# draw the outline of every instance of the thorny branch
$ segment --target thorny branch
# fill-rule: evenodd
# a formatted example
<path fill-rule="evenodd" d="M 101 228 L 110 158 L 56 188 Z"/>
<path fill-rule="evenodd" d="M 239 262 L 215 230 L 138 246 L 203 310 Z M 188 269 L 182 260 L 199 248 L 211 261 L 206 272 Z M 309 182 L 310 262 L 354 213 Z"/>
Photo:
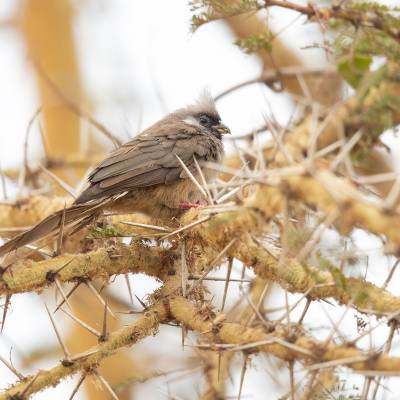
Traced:
<path fill-rule="evenodd" d="M 346 233 L 355 225 L 363 226 L 373 232 L 384 234 L 396 244 L 400 245 L 400 235 L 395 222 L 400 216 L 395 213 L 389 214 L 359 200 L 350 184 L 324 171 L 324 177 L 319 179 L 301 176 L 282 178 L 283 182 L 277 187 L 260 188 L 256 195 L 249 199 L 244 207 L 217 215 L 188 231 L 187 236 L 191 245 L 201 245 L 202 253 L 193 259 L 192 268 L 194 272 L 206 270 L 213 259 L 228 243 L 233 236 L 241 239 L 226 253 L 253 268 L 260 277 L 272 280 L 294 292 L 304 293 L 311 289 L 310 296 L 316 298 L 332 297 L 344 304 L 351 302 L 360 310 L 371 310 L 378 314 L 388 314 L 398 309 L 400 300 L 389 293 L 361 279 L 345 277 L 336 266 L 328 263 L 330 270 L 324 271 L 309 264 L 306 269 L 295 258 L 287 257 L 285 268 L 280 268 L 277 259 L 251 238 L 249 232 L 255 235 L 264 232 L 264 221 L 274 217 L 282 211 L 282 196 L 279 186 L 288 188 L 293 197 L 312 206 L 328 211 L 332 210 L 342 203 L 341 212 L 336 225 Z M 52 259 L 38 262 L 27 260 L 21 260 L 4 273 L 0 280 L 0 294 L 11 294 L 41 289 L 51 283 L 48 276 L 63 265 L 69 263 L 58 275 L 59 280 L 63 282 L 100 277 L 107 278 L 115 274 L 144 272 L 153 276 L 160 276 L 160 272 L 168 269 L 168 262 L 179 256 L 137 243 L 130 246 L 118 245 L 114 248 L 102 249 L 85 254 L 59 256 Z M 342 199 L 335 199 L 326 187 L 330 187 L 329 179 L 333 179 L 332 188 L 339 188 L 339 184 L 344 185 Z M 198 217 L 196 211 L 187 214 L 183 222 L 184 226 Z"/>
<path fill-rule="evenodd" d="M 200 333 L 209 332 L 210 337 L 218 338 L 216 343 L 210 346 L 225 352 L 244 351 L 251 353 L 262 352 L 273 355 L 284 360 L 295 360 L 305 362 L 310 369 L 331 365 L 343 365 L 356 371 L 396 372 L 400 369 L 400 358 L 383 355 L 365 353 L 354 347 L 333 345 L 326 345 L 310 337 L 300 334 L 295 337 L 287 338 L 287 330 L 280 326 L 273 332 L 266 333 L 264 329 L 248 327 L 238 323 L 233 323 L 213 318 L 194 306 L 189 300 L 179 296 L 172 296 L 163 298 L 152 306 L 132 324 L 113 333 L 104 341 L 82 354 L 78 354 L 48 370 L 42 370 L 36 375 L 35 380 L 25 395 L 30 395 L 50 386 L 54 386 L 64 378 L 80 372 L 90 373 L 94 371 L 99 362 L 120 348 L 133 345 L 147 336 L 154 334 L 160 324 L 174 319 L 184 324 L 190 329 Z M 0 395 L 0 400 L 5 400 L 22 393 L 33 377 L 27 376 L 19 383 L 12 386 Z"/>
<path fill-rule="evenodd" d="M 89 373 L 94 372 L 99 363 L 105 358 L 110 356 L 117 350 L 123 347 L 133 345 L 144 338 L 153 334 L 157 331 L 158 325 L 166 319 L 167 315 L 167 311 L 165 307 L 161 302 L 149 309 L 133 323 L 130 325 L 110 334 L 107 340 L 88 350 L 87 352 L 75 355 L 68 360 L 64 360 L 58 365 L 49 370 L 41 370 L 25 395 L 27 397 L 42 390 L 47 387 L 56 385 L 64 378 L 75 374 L 79 372 Z M 11 398 L 19 399 L 18 394 L 22 393 L 33 377 L 29 376 L 0 394 L 0 400 L 8 400 Z"/>
<path fill-rule="evenodd" d="M 314 4 L 309 3 L 305 5 L 285 0 L 264 0 L 259 2 L 255 1 L 249 2 L 243 7 L 233 7 L 231 11 L 224 8 L 226 3 L 213 0 L 203 1 L 204 5 L 209 6 L 212 11 L 206 15 L 196 16 L 193 17 L 193 25 L 196 28 L 210 21 L 227 17 L 227 15 L 232 16 L 273 7 L 278 7 L 295 11 L 305 16 L 312 21 L 319 21 L 326 22 L 333 19 L 345 21 L 349 22 L 357 27 L 372 28 L 384 32 L 389 36 L 396 40 L 400 40 L 400 30 L 388 23 L 383 19 L 381 10 L 370 10 L 367 12 L 361 8 L 357 8 L 354 4 L 346 5 L 346 1 L 329 7 L 319 7 Z"/>

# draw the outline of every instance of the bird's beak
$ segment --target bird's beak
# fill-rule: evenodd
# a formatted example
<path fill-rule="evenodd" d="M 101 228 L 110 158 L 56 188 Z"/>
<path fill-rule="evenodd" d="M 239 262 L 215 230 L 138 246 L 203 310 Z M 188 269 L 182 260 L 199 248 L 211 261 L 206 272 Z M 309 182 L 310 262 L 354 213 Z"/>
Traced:
<path fill-rule="evenodd" d="M 231 134 L 231 132 L 229 128 L 225 125 L 221 123 L 212 127 L 221 134 Z"/>

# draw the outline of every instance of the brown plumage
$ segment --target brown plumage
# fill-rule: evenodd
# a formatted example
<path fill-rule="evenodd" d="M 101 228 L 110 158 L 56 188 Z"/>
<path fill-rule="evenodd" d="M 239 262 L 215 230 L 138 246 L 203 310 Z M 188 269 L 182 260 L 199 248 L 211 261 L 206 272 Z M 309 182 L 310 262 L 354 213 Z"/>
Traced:
<path fill-rule="evenodd" d="M 213 172 L 204 168 L 203 164 L 208 161 L 220 162 L 223 154 L 222 134 L 229 133 L 229 129 L 222 123 L 211 96 L 205 94 L 197 104 L 176 111 L 168 115 L 116 150 L 89 174 L 87 187 L 69 208 L 58 211 L 45 219 L 31 229 L 12 239 L 0 247 L 0 256 L 26 245 L 58 232 L 63 221 L 65 227 L 75 231 L 93 221 L 105 210 L 125 213 L 134 212 L 142 212 L 157 219 L 167 220 L 180 215 L 183 211 L 183 205 L 203 200 L 201 194 L 186 174 L 177 157 L 182 160 L 194 176 L 198 175 L 194 160 L 198 162 L 207 181 L 213 177 Z"/>

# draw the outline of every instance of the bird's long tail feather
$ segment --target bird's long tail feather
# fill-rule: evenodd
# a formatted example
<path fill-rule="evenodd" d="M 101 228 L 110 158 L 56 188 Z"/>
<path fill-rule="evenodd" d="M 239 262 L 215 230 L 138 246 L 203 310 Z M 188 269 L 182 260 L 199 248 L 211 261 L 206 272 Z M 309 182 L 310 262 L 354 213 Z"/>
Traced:
<path fill-rule="evenodd" d="M 0 247 L 0 257 L 12 251 L 55 234 L 59 232 L 62 225 L 64 229 L 72 227 L 76 231 L 94 219 L 101 213 L 102 204 L 100 201 L 94 203 L 73 205 L 70 207 L 55 212 L 27 231 L 11 239 Z M 84 220 L 85 224 L 82 223 Z"/>

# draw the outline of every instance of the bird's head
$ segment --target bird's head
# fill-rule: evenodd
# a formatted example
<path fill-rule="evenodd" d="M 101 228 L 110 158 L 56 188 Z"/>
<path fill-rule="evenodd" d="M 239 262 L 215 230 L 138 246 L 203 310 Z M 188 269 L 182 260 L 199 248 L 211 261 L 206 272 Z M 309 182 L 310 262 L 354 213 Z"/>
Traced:
<path fill-rule="evenodd" d="M 182 122 L 200 129 L 221 139 L 223 134 L 230 134 L 230 131 L 228 127 L 222 123 L 221 118 L 216 108 L 214 100 L 208 92 L 204 92 L 195 105 L 188 106 L 180 111 Z"/>

